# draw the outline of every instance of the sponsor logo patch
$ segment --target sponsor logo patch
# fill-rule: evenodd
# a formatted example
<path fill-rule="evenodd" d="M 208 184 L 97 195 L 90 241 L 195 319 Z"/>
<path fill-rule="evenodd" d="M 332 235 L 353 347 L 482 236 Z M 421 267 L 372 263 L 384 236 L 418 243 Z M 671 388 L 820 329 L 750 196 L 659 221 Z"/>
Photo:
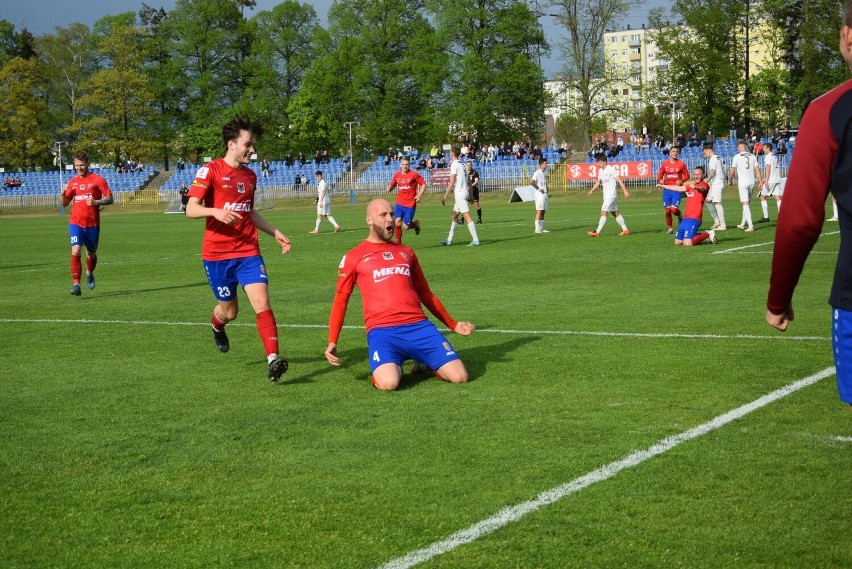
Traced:
<path fill-rule="evenodd" d="M 410 276 L 410 269 L 408 265 L 402 264 L 373 270 L 373 279 L 375 283 L 381 282 L 396 275 Z"/>
<path fill-rule="evenodd" d="M 206 167 L 201 167 L 197 172 L 195 177 L 199 179 L 206 179 L 209 171 L 209 168 L 205 166 Z"/>

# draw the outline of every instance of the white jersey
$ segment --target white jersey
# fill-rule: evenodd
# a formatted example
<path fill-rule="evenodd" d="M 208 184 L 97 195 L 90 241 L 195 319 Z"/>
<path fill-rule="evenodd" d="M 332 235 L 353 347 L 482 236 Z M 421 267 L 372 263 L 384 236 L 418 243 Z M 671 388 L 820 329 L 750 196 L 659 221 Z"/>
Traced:
<path fill-rule="evenodd" d="M 778 160 L 775 154 L 770 153 L 765 156 L 765 167 L 769 170 L 768 183 L 770 185 L 776 184 L 780 182 L 780 172 L 778 166 Z"/>
<path fill-rule="evenodd" d="M 605 195 L 615 193 L 617 184 L 616 179 L 618 176 L 618 171 L 613 165 L 608 165 L 605 167 L 600 169 L 598 173 L 598 178 L 601 183 L 602 189 Z"/>
<path fill-rule="evenodd" d="M 328 198 L 327 186 L 327 182 L 323 179 L 318 182 L 317 187 L 318 199 Z"/>
<path fill-rule="evenodd" d="M 706 172 L 708 177 L 707 182 L 710 186 L 724 185 L 724 172 L 722 163 L 719 157 L 714 154 L 708 160 Z M 712 177 L 710 172 L 714 173 Z"/>
<path fill-rule="evenodd" d="M 537 189 L 546 194 L 547 192 L 547 182 L 545 172 L 538 168 L 531 178 L 537 187 Z"/>
<path fill-rule="evenodd" d="M 462 199 L 467 199 L 468 189 L 468 178 L 466 168 L 460 161 L 456 160 L 451 163 L 450 170 L 450 174 L 455 176 L 455 181 L 454 192 L 457 197 L 462 196 Z"/>
<path fill-rule="evenodd" d="M 317 207 L 317 215 L 331 215 L 330 206 L 330 196 L 327 189 L 327 182 L 323 179 L 318 182 L 317 187 L 318 196 Z"/>
<path fill-rule="evenodd" d="M 735 156 L 732 161 L 732 166 L 736 171 L 738 179 L 738 185 L 743 186 L 754 185 L 756 178 L 757 160 L 755 156 L 748 152 L 743 152 Z"/>

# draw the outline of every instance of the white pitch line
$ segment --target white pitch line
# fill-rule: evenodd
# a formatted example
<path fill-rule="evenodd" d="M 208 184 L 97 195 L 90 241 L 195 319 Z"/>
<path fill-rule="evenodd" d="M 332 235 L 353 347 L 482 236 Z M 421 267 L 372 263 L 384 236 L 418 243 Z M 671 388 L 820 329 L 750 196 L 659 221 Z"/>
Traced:
<path fill-rule="evenodd" d="M 754 244 L 723 250 L 717 250 L 712 252 L 711 255 L 732 253 L 732 252 L 758 247 L 762 247 L 774 244 L 774 239 L 773 241 L 761 243 Z M 841 233 L 838 231 L 822 233 L 820 237 L 835 235 Z"/>
<path fill-rule="evenodd" d="M 679 339 L 735 339 L 760 340 L 827 341 L 831 338 L 822 336 L 790 336 L 782 334 L 770 335 L 732 334 L 727 335 L 719 334 L 654 333 L 554 330 L 536 330 L 494 329 L 482 328 L 477 330 L 478 333 L 488 333 L 514 335 L 558 335 L 612 337 L 628 337 L 662 339 L 666 338 Z M 154 326 L 209 326 L 209 322 L 122 320 L 77 319 L 0 319 L 0 323 L 69 324 L 147 325 Z M 278 323 L 283 328 L 306 329 L 327 329 L 327 324 L 292 324 Z M 246 322 L 232 322 L 229 326 L 255 327 L 256 323 Z M 363 326 L 345 325 L 344 329 L 364 330 Z"/>
<path fill-rule="evenodd" d="M 608 480 L 623 470 L 635 467 L 652 458 L 668 451 L 682 443 L 704 435 L 761 408 L 815 383 L 835 373 L 835 367 L 829 367 L 809 377 L 799 380 L 721 415 L 692 429 L 663 439 L 650 447 L 633 453 L 619 460 L 610 463 L 571 481 L 541 493 L 534 499 L 505 508 L 494 515 L 429 546 L 415 551 L 382 565 L 380 569 L 408 569 L 494 532 L 519 519 L 567 496 L 578 492 L 593 484 Z"/>
<path fill-rule="evenodd" d="M 842 442 L 848 442 L 852 443 L 852 437 L 846 436 L 836 436 L 832 439 Z"/>

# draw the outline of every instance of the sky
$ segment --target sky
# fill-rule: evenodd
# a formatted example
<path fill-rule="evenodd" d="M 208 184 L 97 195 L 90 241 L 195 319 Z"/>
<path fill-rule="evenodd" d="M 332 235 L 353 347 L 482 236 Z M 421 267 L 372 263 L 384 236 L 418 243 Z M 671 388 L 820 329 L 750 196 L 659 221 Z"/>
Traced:
<path fill-rule="evenodd" d="M 141 8 L 142 0 L 88 0 L 81 2 L 50 0 L 26 0 L 18 1 L 4 0 L 0 9 L 0 19 L 5 19 L 19 28 L 25 27 L 36 36 L 53 32 L 56 27 L 63 27 L 75 22 L 79 22 L 90 26 L 103 16 L 130 11 L 136 12 Z M 557 75 L 561 69 L 559 47 L 561 27 L 550 18 L 544 17 L 542 21 L 548 41 L 552 49 L 551 55 L 542 59 L 542 66 L 548 79 Z M 650 8 L 661 4 L 663 0 L 648 0 L 645 6 L 632 12 L 623 23 L 637 29 L 647 22 L 647 13 Z M 325 25 L 332 0 L 307 0 L 309 4 L 313 5 L 321 22 Z M 273 9 L 281 0 L 258 0 L 256 9 L 246 11 L 246 16 L 250 17 L 259 11 Z M 168 11 L 174 8 L 175 0 L 146 0 L 146 4 L 157 9 L 162 7 Z"/>

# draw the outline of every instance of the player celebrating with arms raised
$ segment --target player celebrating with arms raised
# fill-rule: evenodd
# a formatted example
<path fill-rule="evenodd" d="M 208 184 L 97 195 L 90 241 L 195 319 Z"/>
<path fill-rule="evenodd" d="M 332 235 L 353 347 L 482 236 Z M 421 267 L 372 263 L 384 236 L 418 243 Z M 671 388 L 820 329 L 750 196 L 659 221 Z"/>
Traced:
<path fill-rule="evenodd" d="M 366 219 L 370 232 L 366 240 L 347 253 L 340 262 L 336 292 L 329 321 L 329 341 L 325 356 L 332 365 L 338 366 L 337 344 L 351 294 L 356 284 L 361 292 L 373 386 L 382 390 L 393 390 L 398 387 L 402 376 L 402 365 L 407 358 L 422 362 L 442 379 L 454 383 L 465 383 L 468 379 L 468 372 L 454 349 L 447 340 L 425 316 L 421 304 L 425 306 L 449 328 L 459 334 L 467 336 L 476 329 L 472 323 L 454 321 L 430 288 L 414 252 L 406 246 L 393 243 L 394 223 L 394 212 L 386 200 L 377 199 L 370 202 L 367 208 Z"/>
<path fill-rule="evenodd" d="M 672 147 L 669 153 L 669 160 L 664 161 L 661 166 L 658 175 L 658 185 L 667 186 L 680 186 L 689 179 L 689 173 L 687 167 L 678 157 L 679 151 L 679 147 Z M 668 234 L 673 233 L 673 216 L 677 216 L 681 222 L 682 220 L 681 213 L 679 207 L 681 196 L 681 192 L 664 189 L 662 196 L 665 212 L 665 216 Z"/>
<path fill-rule="evenodd" d="M 395 243 L 402 244 L 402 229 L 414 229 L 417 236 L 420 232 L 420 226 L 419 221 L 413 219 L 418 205 L 426 188 L 426 182 L 418 172 L 410 170 L 410 159 L 405 157 L 400 160 L 400 170 L 394 174 L 387 188 L 387 192 L 391 192 L 395 186 L 399 189 L 394 208 L 395 226 L 394 233 Z"/>
<path fill-rule="evenodd" d="M 61 195 L 61 202 L 64 208 L 73 202 L 70 217 L 69 229 L 71 245 L 71 261 L 70 265 L 73 284 L 71 294 L 75 296 L 81 296 L 80 280 L 82 271 L 81 254 L 81 247 L 86 246 L 87 288 L 92 291 L 95 287 L 95 278 L 93 272 L 97 263 L 97 250 L 99 242 L 100 216 L 100 206 L 111 205 L 114 200 L 107 182 L 100 176 L 89 171 L 90 161 L 87 153 L 81 151 L 74 155 L 74 167 L 77 175 L 68 182 Z"/>
<path fill-rule="evenodd" d="M 268 279 L 259 246 L 258 229 L 274 237 L 285 255 L 290 249 L 290 240 L 252 208 L 256 186 L 256 174 L 246 166 L 251 160 L 256 139 L 262 132 L 262 128 L 245 117 L 234 117 L 223 126 L 223 141 L 226 147 L 225 157 L 211 162 L 199 169 L 188 195 L 186 215 L 191 218 L 207 218 L 202 249 L 203 261 L 208 280 L 218 303 L 214 308 L 211 322 L 216 346 L 222 352 L 228 352 L 230 345 L 224 326 L 238 315 L 237 287 L 241 284 L 256 314 L 257 329 L 267 356 L 269 380 L 276 381 L 286 372 L 289 363 L 279 355 L 277 326 L 268 296 Z"/>

